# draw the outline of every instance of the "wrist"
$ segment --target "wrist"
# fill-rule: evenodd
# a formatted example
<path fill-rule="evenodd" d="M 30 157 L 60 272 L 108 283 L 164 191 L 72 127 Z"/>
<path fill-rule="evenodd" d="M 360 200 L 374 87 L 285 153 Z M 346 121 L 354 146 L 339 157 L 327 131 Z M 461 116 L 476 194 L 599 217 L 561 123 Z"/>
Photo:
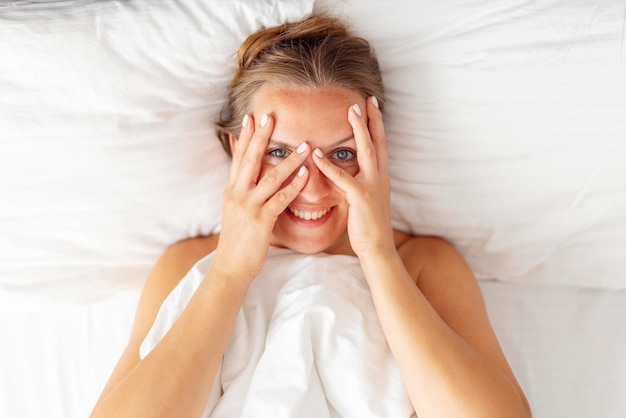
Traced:
<path fill-rule="evenodd" d="M 372 233 L 371 236 L 364 236 L 365 239 L 356 239 L 353 249 L 359 259 L 365 259 L 385 257 L 392 257 L 397 255 L 397 251 L 393 231 L 390 227 L 388 231 L 380 231 L 376 233 Z"/>
<path fill-rule="evenodd" d="M 369 287 L 373 296 L 383 294 L 391 289 L 396 288 L 402 283 L 401 289 L 404 289 L 408 275 L 407 271 L 400 256 L 394 247 L 393 250 L 384 250 L 368 252 L 366 255 L 359 257 L 360 264 Z"/>
<path fill-rule="evenodd" d="M 361 263 L 364 267 L 370 264 L 378 264 L 382 262 L 388 263 L 389 262 L 402 261 L 397 250 L 394 245 L 381 245 L 379 246 L 374 246 L 370 247 L 366 250 L 361 250 L 357 255 Z"/>
<path fill-rule="evenodd" d="M 250 283 L 254 280 L 255 276 L 232 266 L 227 264 L 226 265 L 215 260 L 213 264 L 210 268 L 205 277 L 211 277 L 211 280 L 220 281 L 226 283 L 234 289 L 238 289 L 245 293 L 246 293 L 249 287 Z"/>

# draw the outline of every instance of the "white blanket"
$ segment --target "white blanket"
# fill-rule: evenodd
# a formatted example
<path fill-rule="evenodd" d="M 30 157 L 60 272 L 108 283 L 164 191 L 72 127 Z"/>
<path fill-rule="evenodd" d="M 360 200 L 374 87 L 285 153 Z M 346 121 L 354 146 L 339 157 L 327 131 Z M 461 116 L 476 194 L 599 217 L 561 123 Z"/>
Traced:
<path fill-rule="evenodd" d="M 303 255 L 284 249 L 270 248 L 269 256 L 263 271 L 250 287 L 238 317 L 205 413 L 205 417 L 360 417 L 408 417 L 415 416 L 398 368 L 385 339 L 365 280 L 357 258 L 347 256 Z M 141 346 L 141 358 L 145 357 L 172 326 L 197 288 L 213 259 L 212 254 L 197 263 L 165 301 L 152 328 Z"/>

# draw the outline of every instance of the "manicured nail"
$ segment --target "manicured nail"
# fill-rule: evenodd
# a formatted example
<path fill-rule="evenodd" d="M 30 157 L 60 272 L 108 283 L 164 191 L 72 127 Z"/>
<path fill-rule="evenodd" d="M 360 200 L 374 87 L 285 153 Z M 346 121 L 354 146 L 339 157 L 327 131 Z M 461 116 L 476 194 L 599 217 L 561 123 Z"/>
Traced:
<path fill-rule="evenodd" d="M 247 113 L 243 118 L 242 123 L 242 127 L 247 127 L 249 120 L 249 116 Z"/>
<path fill-rule="evenodd" d="M 296 149 L 297 154 L 302 154 L 308 148 L 308 144 L 305 142 L 301 143 L 303 144 L 298 145 L 300 146 Z"/>
<path fill-rule="evenodd" d="M 317 147 L 314 151 L 314 154 L 319 158 L 323 158 L 323 154 L 321 150 L 318 148 Z"/>
<path fill-rule="evenodd" d="M 372 102 L 374 106 L 378 109 L 379 109 L 379 103 L 376 97 L 377 96 L 372 96 Z"/>
<path fill-rule="evenodd" d="M 268 115 L 266 114 L 264 114 L 261 119 L 260 123 L 260 127 L 263 128 L 267 125 L 268 121 Z"/>
<path fill-rule="evenodd" d="M 357 115 L 360 116 L 362 115 L 360 108 L 358 104 L 354 104 L 353 107 L 354 110 Z"/>
<path fill-rule="evenodd" d="M 306 172 L 307 170 L 305 166 L 301 166 L 297 174 L 298 177 L 302 177 Z"/>

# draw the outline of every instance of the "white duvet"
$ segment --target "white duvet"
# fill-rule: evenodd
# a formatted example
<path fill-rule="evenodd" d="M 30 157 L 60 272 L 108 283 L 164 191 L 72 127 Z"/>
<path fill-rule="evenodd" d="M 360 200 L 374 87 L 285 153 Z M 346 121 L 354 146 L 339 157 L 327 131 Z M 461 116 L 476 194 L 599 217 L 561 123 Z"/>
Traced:
<path fill-rule="evenodd" d="M 357 258 L 347 256 L 303 255 L 284 249 L 270 248 L 268 259 L 262 272 L 251 285 L 239 314 L 205 413 L 206 417 L 337 417 L 408 417 L 415 416 L 398 368 L 385 339 L 365 280 Z M 201 281 L 214 256 L 209 255 L 197 263 L 164 302 L 153 326 L 141 347 L 142 359 L 156 345 L 174 323 Z"/>

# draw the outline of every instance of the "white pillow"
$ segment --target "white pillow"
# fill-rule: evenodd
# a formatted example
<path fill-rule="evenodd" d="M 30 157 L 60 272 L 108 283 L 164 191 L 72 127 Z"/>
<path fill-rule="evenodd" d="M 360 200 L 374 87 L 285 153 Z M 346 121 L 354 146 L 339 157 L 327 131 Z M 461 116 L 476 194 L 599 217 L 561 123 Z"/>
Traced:
<path fill-rule="evenodd" d="M 0 304 L 47 300 L 53 302 L 88 301 L 128 287 L 137 289 L 166 246 L 182 238 L 216 231 L 220 222 L 221 196 L 229 162 L 216 137 L 213 125 L 225 98 L 225 89 L 234 69 L 234 55 L 242 39 L 257 29 L 304 17 L 312 11 L 312 0 L 283 1 L 277 0 L 136 0 L 85 3 L 72 7 L 33 8 L 29 6 L 0 9 L 0 225 Z"/>
<path fill-rule="evenodd" d="M 479 0 L 436 1 L 318 0 L 315 9 L 335 12 L 350 19 L 354 30 L 372 43 L 380 58 L 387 95 L 386 131 L 388 136 L 395 226 L 415 233 L 442 236 L 452 241 L 466 257 L 478 277 L 531 282 L 561 283 L 594 287 L 626 287 L 626 63 L 624 2 L 620 0 L 581 2 L 558 0 L 537 3 L 529 0 L 514 3 Z"/>

